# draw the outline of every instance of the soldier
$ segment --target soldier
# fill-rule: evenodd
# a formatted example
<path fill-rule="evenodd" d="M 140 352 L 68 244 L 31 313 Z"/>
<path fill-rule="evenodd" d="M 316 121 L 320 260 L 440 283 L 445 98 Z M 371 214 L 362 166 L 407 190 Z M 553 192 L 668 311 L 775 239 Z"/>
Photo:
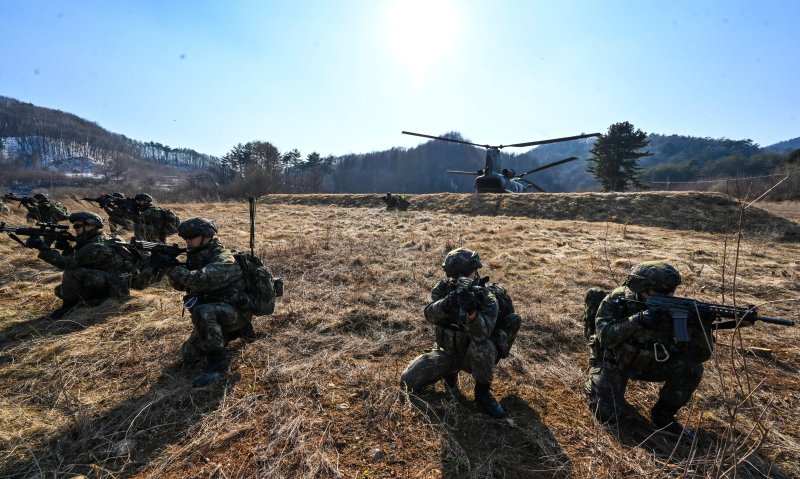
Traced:
<path fill-rule="evenodd" d="M 109 216 L 108 220 L 112 231 L 123 230 L 133 230 L 135 222 L 139 215 L 136 206 L 136 201 L 132 198 L 126 198 L 124 193 L 116 192 L 111 195 L 111 204 L 101 205 Z"/>
<path fill-rule="evenodd" d="M 168 279 L 175 289 L 186 292 L 184 301 L 191 314 L 194 330 L 181 349 L 185 359 L 199 353 L 205 354 L 207 366 L 204 372 L 193 380 L 193 387 L 202 387 L 211 383 L 228 370 L 228 363 L 224 355 L 224 347 L 228 340 L 243 336 L 249 337 L 253 336 L 251 300 L 246 291 L 245 279 L 241 268 L 232 251 L 225 248 L 216 236 L 217 228 L 211 220 L 197 217 L 181 222 L 178 227 L 178 235 L 185 240 L 188 251 L 186 264 L 168 269 Z M 154 258 L 157 264 L 163 259 L 168 264 L 171 258 Z"/>
<path fill-rule="evenodd" d="M 57 223 L 68 218 L 68 211 L 66 207 L 59 202 L 49 200 L 46 194 L 38 193 L 32 196 L 34 201 L 29 203 L 25 202 L 22 203 L 28 211 L 26 216 L 26 220 L 40 222 Z"/>
<path fill-rule="evenodd" d="M 136 204 L 136 212 L 134 228 L 134 238 L 138 240 L 165 243 L 167 236 L 177 233 L 177 228 L 179 221 L 178 216 L 170 210 L 152 205 L 153 199 L 151 195 L 144 193 L 137 193 L 134 197 Z"/>
<path fill-rule="evenodd" d="M 395 197 L 389 192 L 388 191 L 384 197 L 382 197 L 382 201 L 385 203 L 387 211 L 391 211 L 396 209 L 398 205 L 398 201 L 396 197 Z"/>
<path fill-rule="evenodd" d="M 458 248 L 448 253 L 442 266 L 448 278 L 437 283 L 431 292 L 431 301 L 424 310 L 425 319 L 435 326 L 436 344 L 433 349 L 415 358 L 401 375 L 401 383 L 413 391 L 419 391 L 443 378 L 449 389 L 458 388 L 458 372 L 463 370 L 471 373 L 475 381 L 474 396 L 479 409 L 495 418 L 505 417 L 506 412 L 490 393 L 495 366 L 500 357 L 506 357 L 520 326 L 520 317 L 513 312 L 509 297 L 508 302 L 511 309 L 503 319 L 505 329 L 497 328 L 500 305 L 491 287 L 473 287 L 477 283 L 484 284 L 487 279 L 481 280 L 478 271 L 482 266 L 478 253 L 464 248 Z"/>
<path fill-rule="evenodd" d="M 674 416 L 687 403 L 702 380 L 704 361 L 710 358 L 712 348 L 711 331 L 695 319 L 689 321 L 692 343 L 687 347 L 680 347 L 674 342 L 673 324 L 669 312 L 655 312 L 647 310 L 643 302 L 648 296 L 656 294 L 672 295 L 681 282 L 681 275 L 675 268 L 665 262 L 651 261 L 635 265 L 631 270 L 624 284 L 613 291 L 602 300 L 595 317 L 595 332 L 590 338 L 591 355 L 589 377 L 585 385 L 589 407 L 598 419 L 604 422 L 619 419 L 629 407 L 624 398 L 625 390 L 629 379 L 664 383 L 659 392 L 659 398 L 650 411 L 651 420 L 663 433 L 692 440 L 695 435 L 692 430 L 681 425 Z"/>
<path fill-rule="evenodd" d="M 68 217 L 69 221 L 74 229 L 77 240 L 74 249 L 67 247 L 64 252 L 53 249 L 40 238 L 30 237 L 26 242 L 26 246 L 40 250 L 38 257 L 48 263 L 64 271 L 61 284 L 55 288 L 55 295 L 63 300 L 63 305 L 47 315 L 51 319 L 58 319 L 68 314 L 79 305 L 96 305 L 108 298 L 113 298 L 123 300 L 129 297 L 130 272 L 136 267 L 133 257 L 125 253 L 124 245 L 103 233 L 103 221 L 101 217 L 91 212 L 75 212 Z"/>

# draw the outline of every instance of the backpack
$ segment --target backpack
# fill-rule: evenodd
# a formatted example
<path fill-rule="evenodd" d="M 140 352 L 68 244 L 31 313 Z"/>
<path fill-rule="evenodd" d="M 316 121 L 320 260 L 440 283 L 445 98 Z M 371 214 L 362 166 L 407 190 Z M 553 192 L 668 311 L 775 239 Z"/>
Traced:
<path fill-rule="evenodd" d="M 170 210 L 165 208 L 161 208 L 163 231 L 167 236 L 175 234 L 178 232 L 178 226 L 180 222 L 179 217 L 175 213 Z"/>
<path fill-rule="evenodd" d="M 246 292 L 251 298 L 252 302 L 253 314 L 256 316 L 268 315 L 274 313 L 275 303 L 275 298 L 283 296 L 283 280 L 279 278 L 273 279 L 272 274 L 258 257 L 241 252 L 235 252 L 234 256 L 242 271 L 245 283 Z"/>
<path fill-rule="evenodd" d="M 505 321 L 508 315 L 514 313 L 513 301 L 504 288 L 495 283 L 486 285 L 487 289 L 494 294 L 498 302 L 499 308 L 496 328 L 505 326 Z"/>
<path fill-rule="evenodd" d="M 586 291 L 584 313 L 583 319 L 584 321 L 584 335 L 586 339 L 588 339 L 595 334 L 595 318 L 600 305 L 604 298 L 611 292 L 598 288 L 591 288 Z"/>

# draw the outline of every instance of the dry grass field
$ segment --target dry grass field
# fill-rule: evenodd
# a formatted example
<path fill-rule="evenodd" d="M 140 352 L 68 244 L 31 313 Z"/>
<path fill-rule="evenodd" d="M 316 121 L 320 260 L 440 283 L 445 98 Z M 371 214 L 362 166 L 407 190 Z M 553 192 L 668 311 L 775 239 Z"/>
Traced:
<path fill-rule="evenodd" d="M 800 297 L 800 204 L 771 205 L 784 219 L 752 206 L 742 216 L 737 205 L 718 195 L 649 193 L 636 195 L 420 195 L 408 212 L 384 212 L 376 196 L 278 196 L 261 199 L 257 224 L 257 251 L 288 286 L 275 314 L 255 319 L 256 339 L 229 343 L 230 374 L 211 387 L 194 391 L 190 384 L 203 365 L 181 363 L 179 348 L 191 331 L 191 321 L 181 315 L 181 296 L 164 283 L 135 293 L 122 305 L 111 301 L 52 322 L 40 316 L 59 305 L 52 292 L 61 275 L 5 236 L 0 247 L 0 477 L 205 478 L 408 478 L 669 477 L 800 477 L 800 333 L 797 328 L 766 325 L 717 333 L 717 347 L 700 387 L 679 419 L 701 431 L 693 445 L 658 436 L 647 419 L 658 386 L 632 382 L 627 398 L 643 416 L 616 430 L 593 421 L 583 399 L 587 351 L 582 332 L 583 295 L 589 286 L 614 287 L 636 261 L 662 258 L 681 269 L 685 281 L 678 293 L 708 301 L 759 305 L 760 314 L 797 320 Z M 469 375 L 460 375 L 461 395 L 447 393 L 441 384 L 424 396 L 409 395 L 398 387 L 398 376 L 409 361 L 432 344 L 432 332 L 421 316 L 432 286 L 442 275 L 440 265 L 446 251 L 459 245 L 477 249 L 485 262 L 483 273 L 507 287 L 524 322 L 511 356 L 499 364 L 494 393 L 511 415 L 496 421 L 476 412 Z M 184 218 L 200 215 L 216 220 L 224 244 L 245 250 L 248 239 L 247 204 L 231 203 L 168 205 Z M 750 347 L 769 348 L 769 354 L 751 355 Z M 20 224 L 23 217 L 16 209 L 8 221 Z M 87 208 L 69 200 L 70 210 Z"/>

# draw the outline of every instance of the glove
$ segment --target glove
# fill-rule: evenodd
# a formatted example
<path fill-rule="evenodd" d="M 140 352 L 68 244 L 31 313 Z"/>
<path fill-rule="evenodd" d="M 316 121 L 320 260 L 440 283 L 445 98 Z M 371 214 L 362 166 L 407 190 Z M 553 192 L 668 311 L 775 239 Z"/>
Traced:
<path fill-rule="evenodd" d="M 67 255 L 73 253 L 74 249 L 67 239 L 60 239 L 55 242 L 55 248 L 62 251 L 62 255 Z"/>
<path fill-rule="evenodd" d="M 153 253 L 150 257 L 150 266 L 155 269 L 169 268 L 170 267 L 177 266 L 179 263 L 177 259 L 167 254 L 163 253 Z"/>
<path fill-rule="evenodd" d="M 478 307 L 478 301 L 477 297 L 473 291 L 460 293 L 457 299 L 459 308 L 464 311 L 468 314 L 470 314 L 476 311 Z"/>
<path fill-rule="evenodd" d="M 646 310 L 635 314 L 633 317 L 634 321 L 642 327 L 646 329 L 652 329 L 665 322 L 672 319 L 671 315 L 669 311 L 661 310 L 652 311 L 650 310 Z"/>
<path fill-rule="evenodd" d="M 455 311 L 458 307 L 458 295 L 456 291 L 452 291 L 444 297 L 443 301 L 442 306 L 445 311 L 450 312 Z"/>
<path fill-rule="evenodd" d="M 49 249 L 49 245 L 42 239 L 37 237 L 29 237 L 25 242 L 25 246 L 29 248 L 41 250 Z"/>

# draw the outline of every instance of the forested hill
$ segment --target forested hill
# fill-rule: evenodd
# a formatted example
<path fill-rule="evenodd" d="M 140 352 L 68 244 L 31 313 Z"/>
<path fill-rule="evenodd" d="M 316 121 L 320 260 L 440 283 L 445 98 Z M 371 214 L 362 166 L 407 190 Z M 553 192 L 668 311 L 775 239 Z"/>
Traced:
<path fill-rule="evenodd" d="M 132 140 L 123 135 L 110 132 L 96 124 L 69 113 L 21 102 L 11 98 L 0 96 L 0 161 L 11 162 L 16 167 L 36 167 L 53 162 L 57 168 L 59 162 L 81 157 L 102 166 L 107 166 L 114 161 L 144 161 L 186 168 L 204 168 L 217 160 L 213 157 L 187 148 L 171 148 L 160 143 Z"/>
<path fill-rule="evenodd" d="M 446 169 L 476 171 L 484 166 L 485 150 L 477 147 L 431 140 L 414 148 L 389 150 L 338 158 L 333 174 L 332 188 L 337 192 L 364 193 L 386 191 L 400 191 L 410 193 L 447 192 L 468 192 L 473 190 L 474 176 L 447 174 Z M 653 155 L 644 158 L 639 162 L 645 182 L 676 182 L 764 175 L 784 170 L 793 163 L 800 169 L 797 152 L 785 152 L 786 148 L 761 148 L 750 140 L 714 139 L 675 135 L 650 134 L 647 150 Z M 594 191 L 599 189 L 597 182 L 586 170 L 594 140 L 590 139 L 540 146 L 525 152 L 515 152 L 511 149 L 501 150 L 502 166 L 520 173 L 572 156 L 578 156 L 578 160 L 536 173 L 526 177 L 547 191 L 556 192 Z M 458 133 L 452 132 L 443 136 L 470 141 Z"/>

